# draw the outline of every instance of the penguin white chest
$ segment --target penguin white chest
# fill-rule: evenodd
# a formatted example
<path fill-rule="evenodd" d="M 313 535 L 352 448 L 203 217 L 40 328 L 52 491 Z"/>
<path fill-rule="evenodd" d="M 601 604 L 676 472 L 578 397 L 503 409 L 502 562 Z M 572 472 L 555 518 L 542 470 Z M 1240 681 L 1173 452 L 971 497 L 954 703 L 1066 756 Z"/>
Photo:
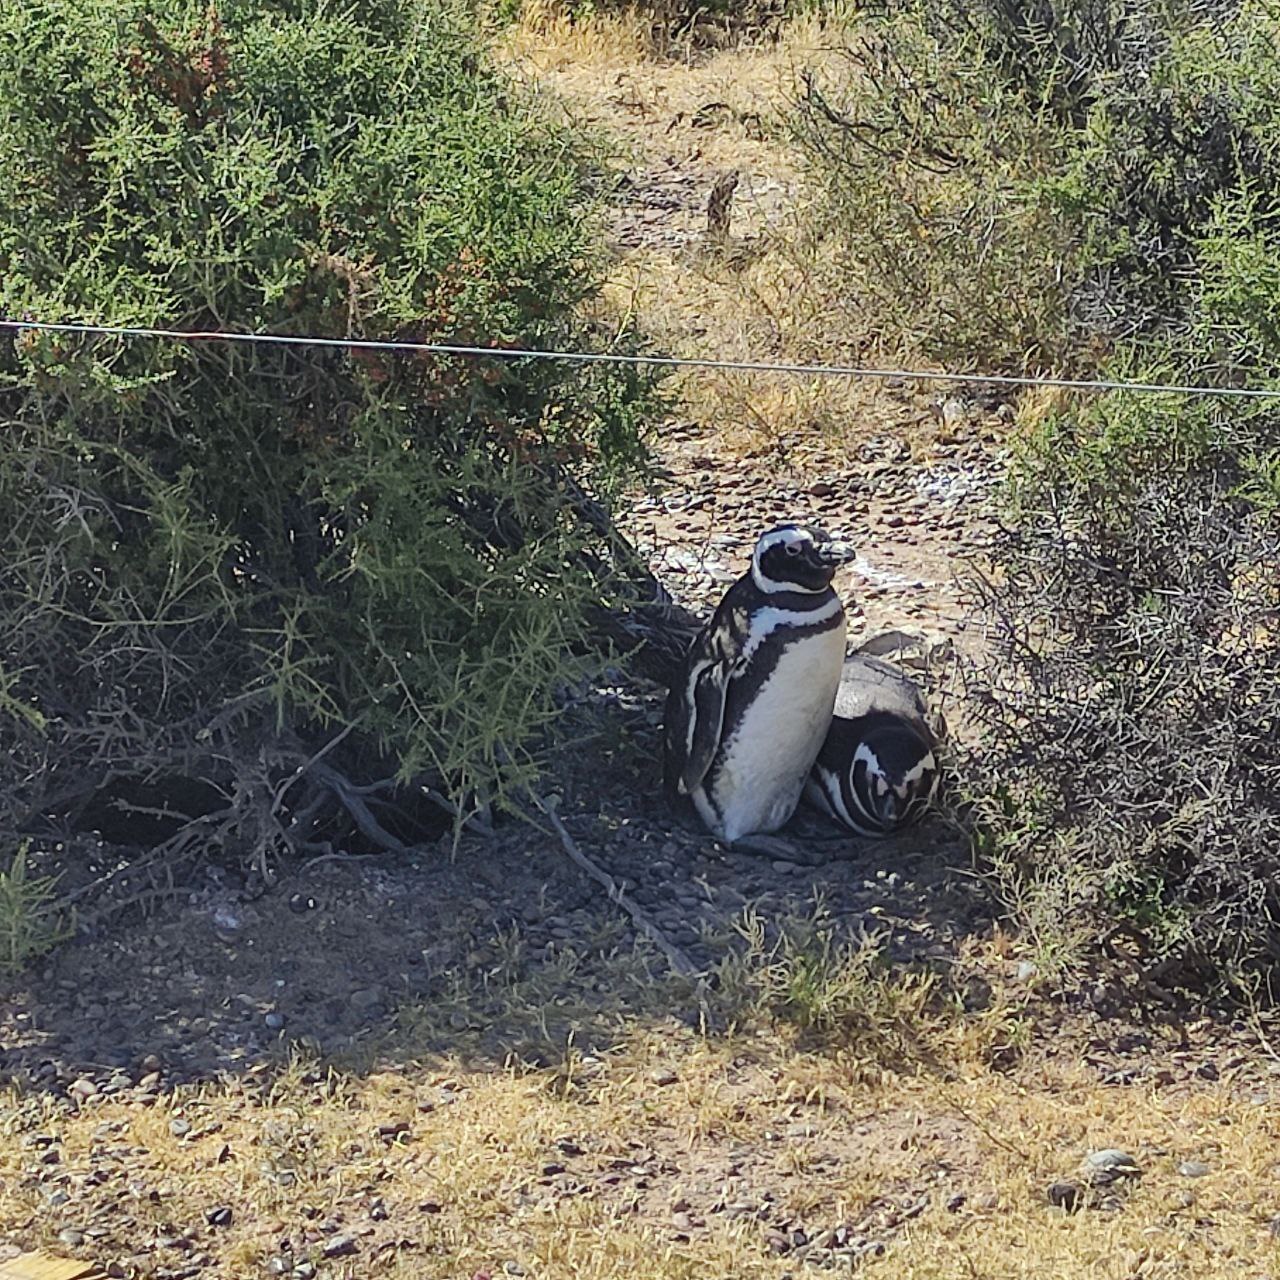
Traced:
<path fill-rule="evenodd" d="M 841 625 L 787 642 L 770 674 L 741 711 L 723 744 L 710 791 L 720 820 L 708 822 L 724 840 L 732 841 L 751 833 L 775 831 L 789 819 L 799 801 L 807 777 L 829 729 L 844 658 L 846 629 Z"/>

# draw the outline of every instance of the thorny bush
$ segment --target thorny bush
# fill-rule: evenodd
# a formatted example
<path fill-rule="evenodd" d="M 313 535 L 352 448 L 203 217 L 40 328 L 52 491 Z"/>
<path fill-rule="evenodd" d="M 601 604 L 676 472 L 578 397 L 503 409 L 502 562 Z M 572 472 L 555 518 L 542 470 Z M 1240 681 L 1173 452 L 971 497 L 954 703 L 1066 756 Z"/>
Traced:
<path fill-rule="evenodd" d="M 601 369 L 212 342 L 81 337 L 28 330 L 0 339 L 0 848 L 31 836 L 31 861 L 78 830 L 164 851 L 147 866 L 217 850 L 267 869 L 274 853 L 347 839 L 354 826 L 377 846 L 437 828 L 425 815 L 467 817 L 529 775 L 561 690 L 591 667 L 588 613 L 609 596 L 612 550 L 599 499 L 641 458 L 640 423 L 652 390 L 642 378 Z M 263 5 L 115 0 L 36 0 L 0 9 L 0 310 L 7 316 L 113 324 L 540 347 L 584 344 L 578 305 L 595 287 L 584 153 L 490 65 L 465 13 L 431 0 L 381 0 L 353 7 L 289 0 Z"/>
<path fill-rule="evenodd" d="M 1254 388 L 1280 386 L 1280 336 L 1275 303 L 1280 272 L 1280 9 L 1270 0 L 1220 4 L 1202 0 L 1037 0 L 1033 4 L 907 0 L 860 13 L 844 33 L 844 68 L 805 81 L 796 125 L 826 199 L 823 234 L 842 247 L 850 300 L 885 331 L 935 359 L 993 369 L 1058 370 L 1147 382 Z M 1119 932 L 1143 976 L 1177 984 L 1232 977 L 1254 983 L 1280 962 L 1277 837 L 1280 833 L 1280 658 L 1277 628 L 1280 415 L 1275 402 L 1111 393 L 1082 399 L 1030 397 L 1023 403 L 1002 533 L 977 600 L 1001 644 L 991 667 L 972 673 L 987 742 L 965 769 L 981 850 L 1014 916 L 1049 967 L 1067 967 Z"/>
<path fill-rule="evenodd" d="M 1036 493 L 1021 496 L 1040 513 L 1007 529 L 994 551 L 1000 579 L 984 582 L 979 599 L 991 625 L 995 654 L 975 677 L 974 698 L 986 736 L 965 783 L 975 802 L 979 848 L 1046 968 L 1068 969 L 1089 953 L 1089 944 L 1124 937 L 1118 952 L 1136 964 L 1142 980 L 1189 988 L 1224 978 L 1245 984 L 1280 972 L 1280 527 L 1246 498 L 1245 474 L 1222 442 L 1194 465 L 1173 476 L 1143 478 L 1122 510 L 1106 482 L 1079 487 L 1069 499 L 1038 475 Z"/>
<path fill-rule="evenodd" d="M 1209 0 L 1038 0 L 1030 4 L 905 0 L 860 10 L 833 44 L 841 56 L 822 74 L 805 74 L 795 116 L 796 132 L 821 195 L 820 235 L 842 263 L 851 313 L 891 343 L 901 340 L 938 359 L 1012 368 L 1093 367 L 1116 345 L 1178 333 L 1195 308 L 1201 270 L 1198 242 L 1219 211 L 1251 196 L 1271 202 L 1253 209 L 1258 220 L 1273 225 L 1280 164 L 1280 10 L 1272 0 L 1220 4 Z"/>

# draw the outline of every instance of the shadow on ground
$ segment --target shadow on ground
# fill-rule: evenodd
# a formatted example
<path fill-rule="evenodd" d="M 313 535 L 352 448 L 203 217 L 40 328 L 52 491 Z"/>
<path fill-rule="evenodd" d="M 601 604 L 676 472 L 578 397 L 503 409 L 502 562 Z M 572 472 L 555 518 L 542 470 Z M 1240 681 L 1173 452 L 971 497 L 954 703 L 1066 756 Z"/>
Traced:
<path fill-rule="evenodd" d="M 49 961 L 4 992 L 0 1023 L 3 1069 L 11 1079 L 57 1095 L 72 1089 L 120 1090 L 210 1078 L 286 1058 L 300 1048 L 359 1070 L 444 1053 L 478 1062 L 557 1065 L 570 1045 L 579 1053 L 615 1044 L 624 1022 L 672 1019 L 707 1026 L 707 1009 L 691 982 L 673 978 L 659 952 L 637 939 L 630 921 L 565 855 L 555 835 L 509 819 L 493 839 L 466 838 L 453 859 L 446 848 L 425 850 L 417 858 L 351 858 L 288 866 L 275 889 L 249 902 L 236 873 L 212 864 L 176 901 L 146 921 L 121 919 L 101 933 L 65 944 Z M 979 884 L 967 871 L 967 853 L 953 832 L 930 824 L 896 842 L 862 844 L 853 857 L 812 869 L 724 851 L 671 818 L 657 792 L 650 708 L 621 747 L 587 744 L 565 781 L 564 821 L 583 850 L 625 885 L 632 898 L 699 967 L 713 970 L 742 943 L 741 926 L 750 917 L 768 938 L 785 921 L 822 914 L 838 934 L 876 933 L 892 959 L 946 962 L 962 938 L 989 921 Z"/>

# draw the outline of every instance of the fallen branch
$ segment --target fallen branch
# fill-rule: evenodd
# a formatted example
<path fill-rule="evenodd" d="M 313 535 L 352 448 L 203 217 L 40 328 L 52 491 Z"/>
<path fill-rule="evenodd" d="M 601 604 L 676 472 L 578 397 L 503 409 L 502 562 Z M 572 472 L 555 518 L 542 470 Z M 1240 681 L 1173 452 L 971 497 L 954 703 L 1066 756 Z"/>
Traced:
<path fill-rule="evenodd" d="M 401 854 L 410 854 L 410 848 L 383 827 L 373 815 L 353 784 L 340 772 L 324 762 L 314 761 L 310 768 L 314 777 L 328 787 L 346 810 L 362 834 L 386 850 Z"/>
<path fill-rule="evenodd" d="M 689 956 L 671 942 L 659 927 L 631 900 L 613 877 L 580 850 L 558 815 L 559 796 L 545 798 L 531 792 L 532 799 L 548 820 L 558 837 L 565 852 L 578 867 L 604 888 L 610 900 L 619 906 L 629 914 L 638 931 L 662 951 L 673 971 L 680 976 L 701 979 L 698 969 Z"/>

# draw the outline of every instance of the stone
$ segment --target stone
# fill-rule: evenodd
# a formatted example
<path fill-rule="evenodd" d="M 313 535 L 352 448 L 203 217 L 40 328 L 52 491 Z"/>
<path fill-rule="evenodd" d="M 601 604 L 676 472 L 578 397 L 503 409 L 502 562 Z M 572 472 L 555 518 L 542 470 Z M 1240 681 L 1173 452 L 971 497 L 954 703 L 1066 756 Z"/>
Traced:
<path fill-rule="evenodd" d="M 1129 1153 L 1117 1148 L 1106 1148 L 1089 1153 L 1082 1164 L 1082 1168 L 1091 1184 L 1098 1187 L 1107 1186 L 1123 1179 L 1141 1176 L 1141 1170 L 1136 1161 Z"/>
<path fill-rule="evenodd" d="M 352 1256 L 358 1252 L 358 1247 L 356 1242 L 351 1236 L 339 1234 L 326 1241 L 322 1249 L 323 1256 L 327 1259 L 334 1259 Z"/>
<path fill-rule="evenodd" d="M 68 1088 L 68 1096 L 78 1105 L 82 1106 L 98 1094 L 99 1090 L 95 1082 L 90 1079 L 83 1077 L 73 1082 Z"/>
<path fill-rule="evenodd" d="M 1053 1183 L 1048 1189 L 1047 1197 L 1051 1205 L 1061 1208 L 1067 1212 L 1073 1212 L 1080 1207 L 1083 1199 L 1083 1194 L 1081 1189 L 1077 1184 L 1069 1182 Z"/>
<path fill-rule="evenodd" d="M 1179 1165 L 1178 1171 L 1181 1176 L 1194 1179 L 1206 1176 L 1211 1172 L 1210 1168 L 1206 1163 L 1199 1161 L 1185 1161 Z"/>

